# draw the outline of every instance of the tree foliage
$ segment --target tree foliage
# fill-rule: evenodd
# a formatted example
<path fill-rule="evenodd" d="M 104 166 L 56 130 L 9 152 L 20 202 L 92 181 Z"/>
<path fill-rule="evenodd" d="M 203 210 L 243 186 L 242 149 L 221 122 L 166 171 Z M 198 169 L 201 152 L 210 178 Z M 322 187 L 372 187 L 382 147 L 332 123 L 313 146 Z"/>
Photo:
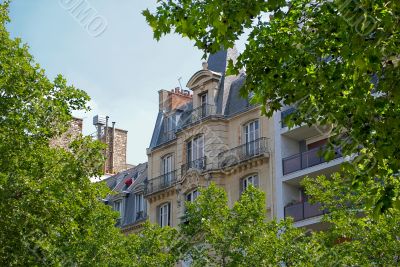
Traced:
<path fill-rule="evenodd" d="M 158 7 L 153 13 L 146 9 L 143 13 L 153 30 L 156 39 L 173 31 L 193 40 L 196 46 L 206 52 L 215 52 L 222 47 L 226 49 L 232 46 L 246 29 L 250 32 L 244 52 L 239 57 L 236 65 L 230 64 L 230 73 L 237 73 L 241 68 L 246 68 L 246 82 L 242 91 L 244 95 L 254 92 L 254 102 L 262 105 L 265 114 L 269 115 L 287 105 L 294 105 L 297 111 L 285 119 L 289 126 L 307 124 L 335 125 L 330 130 L 332 147 L 340 144 L 343 155 L 358 155 L 344 170 L 349 178 L 347 186 L 356 186 L 364 188 L 370 195 L 365 204 L 382 213 L 392 207 L 400 208 L 398 174 L 400 165 L 399 118 L 399 72 L 400 38 L 399 34 L 400 6 L 399 1 L 367 0 L 336 0 L 330 1 L 322 0 L 214 1 L 201 1 L 175 0 L 173 1 L 158 1 Z M 332 158 L 333 150 L 326 154 L 327 159 Z"/>
<path fill-rule="evenodd" d="M 78 137 L 70 146 L 69 150 L 50 146 L 50 141 L 67 130 L 73 110 L 85 110 L 89 97 L 85 92 L 67 84 L 61 75 L 50 81 L 28 51 L 28 47 L 19 40 L 10 38 L 5 26 L 8 21 L 8 1 L 0 5 L 0 174 L 0 266 L 159 266 L 171 265 L 176 254 L 161 250 L 173 240 L 172 236 L 173 230 L 150 227 L 140 236 L 125 237 L 115 225 L 117 214 L 99 200 L 110 192 L 104 184 L 90 182 L 89 177 L 97 176 L 104 161 L 102 150 L 104 146 L 88 137 Z"/>

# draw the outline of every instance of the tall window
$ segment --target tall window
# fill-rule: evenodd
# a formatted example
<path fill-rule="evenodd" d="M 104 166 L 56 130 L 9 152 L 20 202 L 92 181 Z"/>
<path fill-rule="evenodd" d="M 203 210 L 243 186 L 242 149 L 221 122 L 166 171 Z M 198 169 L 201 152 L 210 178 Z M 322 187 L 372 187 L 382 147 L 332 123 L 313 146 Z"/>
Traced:
<path fill-rule="evenodd" d="M 241 180 L 241 192 L 245 191 L 250 185 L 253 185 L 254 187 L 258 187 L 258 175 L 254 174 L 246 177 Z"/>
<path fill-rule="evenodd" d="M 114 202 L 114 210 L 118 212 L 120 216 L 118 217 L 121 218 L 122 218 L 122 201 L 120 200 L 118 200 Z"/>
<path fill-rule="evenodd" d="M 208 115 L 207 112 L 208 97 L 208 93 L 204 93 L 200 95 L 201 114 L 201 117 L 206 117 Z"/>
<path fill-rule="evenodd" d="M 244 139 L 246 146 L 246 154 L 251 156 L 259 152 L 259 143 L 255 141 L 260 138 L 259 122 L 258 120 L 254 120 L 244 125 Z"/>
<path fill-rule="evenodd" d="M 192 202 L 195 201 L 196 198 L 198 197 L 199 193 L 197 189 L 194 190 L 186 194 L 186 201 Z"/>
<path fill-rule="evenodd" d="M 136 220 L 144 218 L 144 199 L 143 194 L 135 194 L 135 206 L 136 216 Z"/>
<path fill-rule="evenodd" d="M 170 223 L 171 208 L 171 204 L 169 203 L 165 203 L 159 207 L 159 223 L 161 227 L 168 226 L 172 225 Z"/>
<path fill-rule="evenodd" d="M 162 172 L 163 178 L 162 182 L 163 182 L 165 186 L 168 186 L 171 182 L 173 178 L 172 175 L 173 175 L 172 171 L 173 165 L 173 157 L 171 153 L 170 155 L 164 156 L 162 159 Z"/>
<path fill-rule="evenodd" d="M 201 136 L 196 136 L 196 137 L 187 142 L 187 162 L 190 168 L 197 168 L 202 169 L 204 166 L 204 161 L 200 159 L 204 158 L 204 139 L 203 135 L 199 135 Z"/>

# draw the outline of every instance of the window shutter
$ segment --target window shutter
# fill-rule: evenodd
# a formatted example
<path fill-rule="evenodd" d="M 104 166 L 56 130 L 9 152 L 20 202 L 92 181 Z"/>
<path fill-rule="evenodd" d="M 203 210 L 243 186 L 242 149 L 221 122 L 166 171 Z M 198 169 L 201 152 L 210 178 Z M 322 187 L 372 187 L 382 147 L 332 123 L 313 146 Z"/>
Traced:
<path fill-rule="evenodd" d="M 244 187 L 243 188 L 244 179 L 241 179 L 240 182 L 240 195 L 243 193 Z"/>
<path fill-rule="evenodd" d="M 171 226 L 171 203 L 168 203 L 168 224 L 167 225 Z"/>

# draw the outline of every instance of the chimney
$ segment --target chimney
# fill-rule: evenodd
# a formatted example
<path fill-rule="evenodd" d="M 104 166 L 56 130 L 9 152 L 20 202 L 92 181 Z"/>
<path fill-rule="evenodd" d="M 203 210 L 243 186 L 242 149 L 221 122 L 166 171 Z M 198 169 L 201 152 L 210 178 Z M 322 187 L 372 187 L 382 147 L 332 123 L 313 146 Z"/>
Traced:
<path fill-rule="evenodd" d="M 115 127 L 115 122 L 112 122 L 112 127 L 108 126 L 109 117 L 95 116 L 93 119 L 93 123 L 98 130 L 98 140 L 106 144 L 105 155 L 106 158 L 104 166 L 104 172 L 108 174 L 113 174 L 125 170 L 128 166 L 126 162 L 127 146 L 127 131 Z"/>
<path fill-rule="evenodd" d="M 179 107 L 191 101 L 192 101 L 192 95 L 191 95 L 189 90 L 181 90 L 181 88 L 180 87 L 176 87 L 170 91 L 164 90 L 160 90 L 159 93 L 159 111 L 166 112 L 168 112 L 174 110 Z"/>
<path fill-rule="evenodd" d="M 174 91 L 175 92 L 171 94 L 171 109 L 174 110 L 187 103 L 191 101 L 192 101 L 192 96 L 188 90 L 186 90 L 187 92 L 186 94 L 185 91 L 178 87 L 176 87 Z"/>
<path fill-rule="evenodd" d="M 162 89 L 163 90 L 158 91 L 159 95 L 159 111 L 169 111 L 170 109 L 170 99 L 169 94 L 171 93 L 166 90 Z"/>

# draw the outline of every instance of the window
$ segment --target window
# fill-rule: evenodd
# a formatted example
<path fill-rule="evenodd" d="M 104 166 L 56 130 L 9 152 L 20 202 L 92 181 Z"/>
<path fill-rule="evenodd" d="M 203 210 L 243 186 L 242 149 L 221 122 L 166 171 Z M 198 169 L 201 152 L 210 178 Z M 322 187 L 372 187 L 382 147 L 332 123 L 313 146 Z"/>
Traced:
<path fill-rule="evenodd" d="M 192 191 L 187 194 L 186 195 L 186 201 L 192 202 L 195 201 L 196 198 L 198 197 L 199 193 L 197 189 L 196 189 Z"/>
<path fill-rule="evenodd" d="M 201 114 L 201 117 L 205 117 L 208 116 L 207 110 L 208 98 L 208 93 L 204 93 L 200 95 Z"/>
<path fill-rule="evenodd" d="M 191 168 L 194 168 L 203 169 L 204 165 L 205 165 L 203 160 L 204 156 L 204 139 L 203 135 L 199 135 L 187 142 L 187 162 L 189 166 L 187 167 Z"/>
<path fill-rule="evenodd" d="M 244 142 L 246 145 L 246 154 L 249 155 L 253 155 L 259 152 L 259 143 L 256 141 L 260 138 L 259 127 L 259 122 L 258 120 L 254 120 L 244 125 Z"/>
<path fill-rule="evenodd" d="M 168 155 L 163 157 L 162 160 L 162 171 L 163 179 L 162 181 L 163 185 L 168 186 L 172 181 L 174 177 L 173 176 L 172 170 L 173 166 L 173 158 L 172 154 L 170 154 Z"/>
<path fill-rule="evenodd" d="M 143 194 L 135 194 L 135 206 L 136 216 L 136 220 L 144 218 L 144 199 Z"/>
<path fill-rule="evenodd" d="M 254 187 L 258 187 L 258 175 L 254 174 L 246 177 L 242 179 L 241 180 L 241 184 L 240 189 L 241 193 L 247 189 L 250 185 L 253 185 Z"/>
<path fill-rule="evenodd" d="M 173 116 L 169 116 L 165 118 L 164 130 L 165 132 L 169 132 L 173 130 L 174 128 L 174 121 Z"/>
<path fill-rule="evenodd" d="M 170 203 L 165 203 L 159 207 L 159 223 L 161 227 L 168 226 L 172 225 L 170 223 L 171 206 Z"/>
<path fill-rule="evenodd" d="M 121 219 L 122 217 L 122 201 L 120 200 L 116 201 L 114 203 L 114 210 L 118 212 L 119 212 L 120 216 Z"/>

